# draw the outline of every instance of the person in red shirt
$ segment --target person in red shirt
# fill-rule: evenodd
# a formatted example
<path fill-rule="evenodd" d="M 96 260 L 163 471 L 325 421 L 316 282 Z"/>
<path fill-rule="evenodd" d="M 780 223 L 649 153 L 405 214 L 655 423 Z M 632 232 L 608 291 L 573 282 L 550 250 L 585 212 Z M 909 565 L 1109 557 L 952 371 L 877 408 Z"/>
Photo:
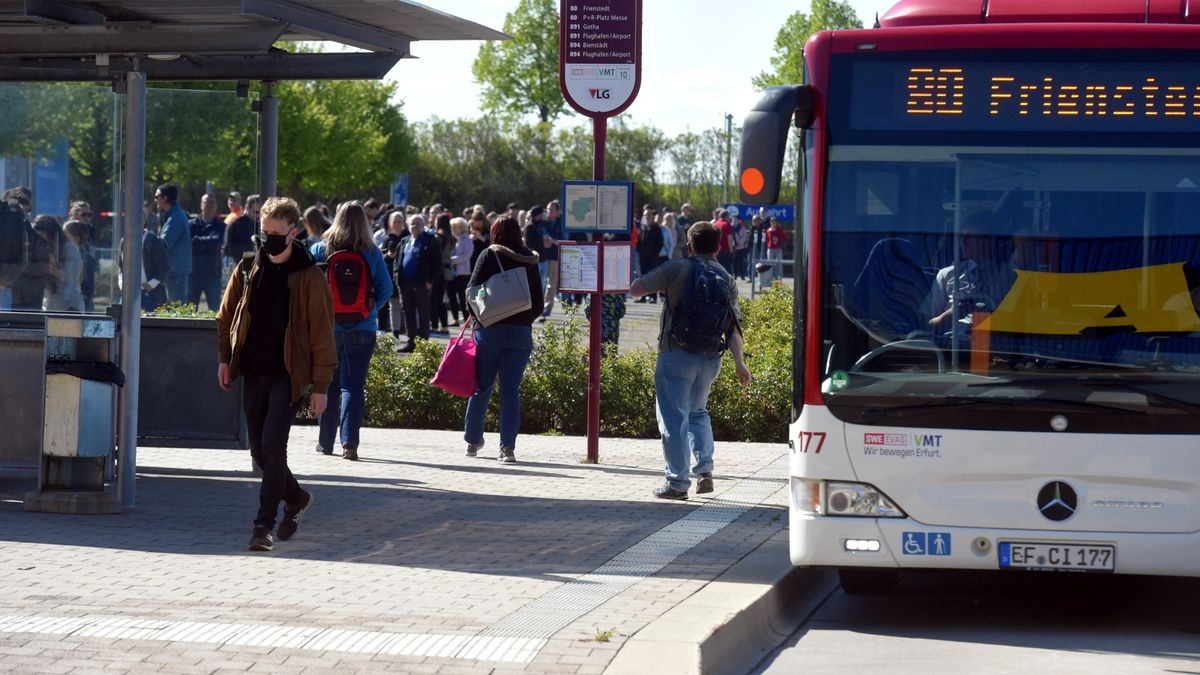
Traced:
<path fill-rule="evenodd" d="M 717 256 L 717 261 L 730 275 L 734 275 L 734 230 L 730 221 L 730 213 L 724 209 L 719 209 L 717 215 L 717 220 L 714 224 L 721 234 Z"/>
<path fill-rule="evenodd" d="M 767 260 L 783 260 L 784 248 L 788 239 L 787 234 L 780 226 L 777 218 L 771 217 L 770 225 L 766 232 Z M 767 284 L 782 277 L 782 265 L 771 264 L 770 269 L 764 277 Z"/>

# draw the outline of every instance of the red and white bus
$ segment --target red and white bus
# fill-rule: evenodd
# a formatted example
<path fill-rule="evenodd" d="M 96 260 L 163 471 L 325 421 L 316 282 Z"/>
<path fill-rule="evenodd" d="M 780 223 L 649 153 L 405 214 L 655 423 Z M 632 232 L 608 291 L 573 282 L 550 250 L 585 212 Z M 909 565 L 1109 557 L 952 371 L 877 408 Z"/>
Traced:
<path fill-rule="evenodd" d="M 1200 0 L 901 0 L 871 29 L 821 32 L 805 48 L 807 84 L 769 90 L 744 121 L 740 172 L 741 200 L 750 204 L 778 201 L 789 127 L 800 128 L 797 207 L 794 382 L 791 440 L 791 558 L 796 565 L 838 567 L 847 591 L 889 589 L 903 569 L 1050 570 L 1195 576 L 1200 573 Z"/>

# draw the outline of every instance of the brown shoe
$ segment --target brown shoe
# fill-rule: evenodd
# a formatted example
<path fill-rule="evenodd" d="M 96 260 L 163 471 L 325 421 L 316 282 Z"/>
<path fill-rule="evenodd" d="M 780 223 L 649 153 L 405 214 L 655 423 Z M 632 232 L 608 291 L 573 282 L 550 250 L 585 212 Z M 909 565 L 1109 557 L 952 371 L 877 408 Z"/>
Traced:
<path fill-rule="evenodd" d="M 358 460 L 357 448 L 347 448 L 349 447 L 343 449 L 342 458 L 347 460 L 356 461 Z"/>

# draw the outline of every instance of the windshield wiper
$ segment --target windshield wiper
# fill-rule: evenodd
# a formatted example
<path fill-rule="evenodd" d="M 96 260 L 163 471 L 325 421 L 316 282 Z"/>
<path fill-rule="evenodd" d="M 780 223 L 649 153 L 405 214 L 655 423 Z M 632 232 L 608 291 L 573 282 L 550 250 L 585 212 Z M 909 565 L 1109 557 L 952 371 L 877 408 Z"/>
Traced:
<path fill-rule="evenodd" d="M 1134 412 L 1136 408 L 1125 405 L 1076 399 L 1038 397 L 1023 399 L 984 397 L 970 398 L 936 398 L 922 403 L 897 406 L 875 406 L 865 407 L 860 415 L 863 423 L 872 424 L 882 422 L 897 414 L 913 416 L 942 411 L 951 408 L 992 405 L 1006 407 L 1022 407 L 1027 408 L 1039 406 L 1093 409 L 1108 412 Z M 1181 406 L 1172 402 L 1172 407 L 1183 409 Z"/>
<path fill-rule="evenodd" d="M 1148 400 L 1167 405 L 1194 414 L 1200 413 L 1200 404 L 1154 390 L 1142 384 L 1112 377 L 1094 378 L 1085 378 L 1077 376 L 1068 377 L 1043 377 L 986 382 L 968 383 L 966 387 L 1019 388 L 1025 387 L 1034 388 L 1048 388 L 1079 387 L 1085 389 L 1115 388 L 1146 396 Z M 1075 401 L 1067 399 L 1050 399 L 1036 397 L 1029 400 L 1063 402 L 1089 404 L 1117 410 L 1128 410 L 1128 408 L 1106 405 L 1102 403 L 1090 401 Z"/>
<path fill-rule="evenodd" d="M 980 398 L 961 398 L 940 397 L 929 399 L 921 403 L 892 406 L 875 406 L 863 407 L 862 418 L 865 423 L 871 424 L 887 419 L 891 413 L 917 412 L 931 412 L 948 408 L 961 407 L 984 404 L 995 404 L 1009 407 L 1018 405 L 1018 402 L 1006 399 Z"/>

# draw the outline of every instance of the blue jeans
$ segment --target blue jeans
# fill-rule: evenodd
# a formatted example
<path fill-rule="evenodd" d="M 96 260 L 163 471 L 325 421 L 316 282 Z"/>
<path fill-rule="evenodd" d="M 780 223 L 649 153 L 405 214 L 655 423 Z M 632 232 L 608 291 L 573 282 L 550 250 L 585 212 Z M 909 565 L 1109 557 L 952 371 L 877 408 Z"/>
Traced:
<path fill-rule="evenodd" d="M 0 311 L 11 311 L 12 307 L 12 290 L 9 288 L 0 288 Z"/>
<path fill-rule="evenodd" d="M 319 444 L 323 450 L 333 450 L 334 432 L 340 429 L 340 440 L 343 448 L 357 449 L 359 445 L 359 434 L 365 415 L 365 385 L 370 361 L 375 349 L 376 335 L 375 331 L 335 331 L 335 339 L 338 355 L 338 362 L 328 392 L 328 406 L 320 417 Z"/>
<path fill-rule="evenodd" d="M 190 275 L 181 275 L 171 274 L 166 281 L 166 286 L 168 297 L 168 302 L 173 302 L 186 303 L 189 297 L 188 294 Z"/>
<path fill-rule="evenodd" d="M 666 465 L 665 475 L 670 488 L 685 491 L 690 487 L 689 468 L 689 454 L 695 458 L 694 474 L 708 473 L 712 472 L 714 446 L 711 422 L 706 406 L 711 387 L 720 369 L 720 357 L 695 354 L 682 349 L 676 349 L 658 353 L 655 371 L 656 411 Z"/>
<path fill-rule="evenodd" d="M 189 280 L 188 289 L 189 296 L 187 300 L 188 304 L 199 307 L 201 292 L 205 296 L 208 308 L 214 312 L 219 310 L 222 297 L 222 280 L 220 274 L 214 275 L 206 275 L 193 273 Z"/>
<path fill-rule="evenodd" d="M 478 381 L 476 392 L 468 399 L 464 424 L 464 438 L 468 444 L 482 444 L 485 417 L 497 376 L 500 382 L 500 420 L 499 427 L 501 447 L 515 449 L 515 443 L 520 424 L 520 384 L 533 347 L 531 327 L 520 325 L 496 324 L 489 327 L 478 327 L 473 335 L 477 348 L 476 369 Z"/>

